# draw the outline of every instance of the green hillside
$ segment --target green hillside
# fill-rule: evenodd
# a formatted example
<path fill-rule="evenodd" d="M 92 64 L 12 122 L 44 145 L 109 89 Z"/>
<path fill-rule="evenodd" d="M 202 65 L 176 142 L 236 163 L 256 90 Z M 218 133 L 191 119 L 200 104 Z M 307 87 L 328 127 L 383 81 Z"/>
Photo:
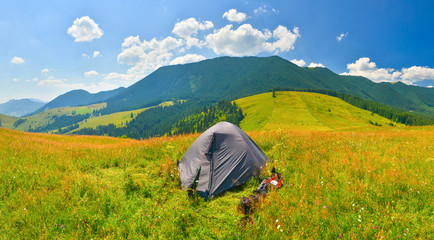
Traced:
<path fill-rule="evenodd" d="M 6 115 L 0 114 L 0 127 L 9 128 L 13 128 L 13 126 L 14 122 L 19 118 L 15 117 L 14 117 Z"/>
<path fill-rule="evenodd" d="M 186 99 L 191 100 L 196 99 L 217 101 L 221 99 L 236 99 L 266 92 L 276 88 L 311 89 L 329 90 L 346 93 L 405 110 L 417 112 L 429 116 L 434 116 L 434 110 L 426 107 L 434 105 L 434 100 L 430 96 L 434 95 L 434 89 L 419 87 L 412 87 L 404 85 L 399 89 L 395 89 L 392 85 L 375 83 L 363 77 L 347 76 L 341 76 L 325 68 L 307 68 L 299 67 L 289 61 L 276 56 L 271 57 L 245 57 L 241 58 L 229 57 L 222 57 L 189 64 L 168 66 L 162 67 L 118 94 L 107 100 L 108 107 L 105 111 L 110 113 L 141 108 L 154 105 L 158 102 L 177 99 Z M 408 91 L 415 92 L 408 95 Z"/>
<path fill-rule="evenodd" d="M 59 96 L 54 99 L 41 107 L 32 113 L 31 115 L 37 114 L 47 110 L 56 108 L 65 107 L 82 106 L 94 104 L 103 102 L 107 99 L 123 91 L 125 88 L 121 87 L 119 88 L 107 91 L 103 91 L 96 93 L 90 93 L 84 90 L 73 90 Z"/>
<path fill-rule="evenodd" d="M 156 106 L 145 108 L 130 111 L 126 111 L 114 113 L 111 114 L 94 117 L 84 120 L 78 123 L 79 127 L 69 133 L 73 133 L 84 128 L 96 128 L 97 126 L 104 125 L 113 124 L 117 126 L 118 127 L 124 126 L 127 122 L 129 122 L 140 113 L 154 107 L 162 106 L 163 107 L 171 106 L 175 103 L 172 101 L 167 101 L 169 102 L 164 102 Z"/>
<path fill-rule="evenodd" d="M 390 124 L 402 126 L 402 124 L 393 123 L 389 120 L 371 112 L 355 107 L 337 98 L 321 94 L 305 92 L 295 92 L 283 91 L 281 92 L 276 92 L 276 97 L 272 98 L 272 93 L 266 93 L 244 98 L 234 101 L 242 108 L 245 117 L 240 124 L 241 128 L 246 131 L 257 130 L 291 129 L 298 130 L 337 130 L 378 127 L 374 124 L 390 127 Z"/>
<path fill-rule="evenodd" d="M 100 110 L 106 107 L 106 103 L 98 103 L 100 104 L 95 104 L 87 106 L 73 107 L 64 107 L 52 109 L 42 112 L 38 114 L 26 117 L 20 118 L 21 124 L 12 128 L 18 130 L 27 131 L 31 128 L 33 129 L 45 126 L 54 123 L 57 118 L 61 116 L 70 116 L 85 115 L 87 114 L 92 115 L 93 111 Z"/>
<path fill-rule="evenodd" d="M 394 89 L 401 94 L 404 95 L 409 99 L 423 108 L 428 112 L 434 112 L 434 96 L 432 88 L 422 88 L 414 86 L 408 86 L 400 82 L 399 82 L 391 84 L 392 83 L 384 83 L 386 84 L 390 84 L 392 87 Z"/>

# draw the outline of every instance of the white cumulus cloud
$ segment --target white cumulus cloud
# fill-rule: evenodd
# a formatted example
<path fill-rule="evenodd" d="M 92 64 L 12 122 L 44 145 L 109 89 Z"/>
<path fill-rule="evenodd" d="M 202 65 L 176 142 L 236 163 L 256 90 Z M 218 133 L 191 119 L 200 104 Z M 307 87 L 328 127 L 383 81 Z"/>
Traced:
<path fill-rule="evenodd" d="M 98 24 L 97 24 L 88 16 L 84 16 L 80 18 L 77 18 L 73 23 L 73 24 L 67 31 L 68 34 L 75 38 L 75 42 L 86 42 L 91 41 L 95 39 L 97 39 L 103 36 L 103 30 L 99 28 Z"/>
<path fill-rule="evenodd" d="M 217 54 L 221 54 L 233 56 L 255 55 L 262 52 L 272 52 L 276 54 L 280 52 L 287 52 L 293 49 L 296 41 L 300 36 L 297 26 L 292 31 L 283 26 L 278 26 L 275 30 L 271 31 L 266 29 L 262 31 L 254 28 L 249 24 L 244 24 L 235 29 L 232 29 L 233 25 L 228 25 L 216 30 L 204 37 L 199 32 L 214 28 L 214 24 L 210 21 L 200 21 L 193 18 L 189 18 L 177 22 L 172 30 L 173 36 L 169 36 L 159 39 L 154 38 L 150 40 L 141 40 L 139 36 L 130 36 L 125 38 L 122 44 L 122 49 L 117 58 L 118 64 L 125 64 L 131 66 L 125 73 L 121 73 L 113 72 L 103 76 L 105 80 L 116 82 L 129 83 L 139 80 L 160 67 L 168 65 L 182 64 L 204 60 L 205 57 L 188 51 L 191 47 L 195 46 L 200 48 L 205 47 L 211 49 Z"/>
<path fill-rule="evenodd" d="M 323 64 L 319 63 L 313 63 L 313 62 L 309 64 L 308 67 L 313 68 L 322 67 L 320 68 L 325 68 L 325 66 Z"/>
<path fill-rule="evenodd" d="M 346 75 L 363 76 L 375 82 L 394 82 L 398 81 L 401 74 L 400 72 L 395 70 L 391 68 L 385 69 L 387 68 L 377 68 L 376 63 L 370 61 L 370 58 L 364 57 L 358 59 L 355 63 L 351 63 L 347 64 L 348 72 L 342 73 L 342 75 Z"/>
<path fill-rule="evenodd" d="M 140 63 L 148 69 L 146 70 L 154 70 L 158 67 L 163 65 L 164 63 L 168 63 L 168 61 L 172 55 L 171 51 L 175 50 L 183 45 L 183 40 L 170 37 L 160 40 L 154 38 L 149 41 L 144 40 L 143 42 L 140 41 L 132 43 L 130 42 L 131 38 L 126 38 L 122 46 L 125 46 L 122 52 L 118 56 L 118 62 L 122 64 L 135 65 Z"/>
<path fill-rule="evenodd" d="M 144 77 L 148 73 L 155 70 L 160 67 L 169 64 L 173 56 L 173 51 L 177 50 L 184 45 L 184 41 L 181 39 L 177 39 L 169 36 L 161 40 L 153 39 L 149 41 L 140 41 L 139 36 L 133 37 L 126 37 L 122 45 L 124 50 L 118 55 L 118 63 L 130 65 L 133 66 L 128 70 L 126 76 L 125 74 L 111 73 L 104 78 L 107 80 L 114 80 L 123 81 L 138 80 Z"/>
<path fill-rule="evenodd" d="M 415 66 L 413 66 L 409 68 L 402 68 L 401 73 L 402 73 L 401 78 L 405 81 L 415 82 L 419 81 L 428 80 L 434 80 L 434 69 L 427 67 Z"/>
<path fill-rule="evenodd" d="M 93 54 L 93 58 L 95 58 L 99 56 L 101 56 L 101 55 L 100 51 L 94 51 Z"/>
<path fill-rule="evenodd" d="M 138 35 L 136 36 L 132 36 L 125 38 L 122 44 L 122 48 L 128 48 L 135 45 L 140 45 L 141 43 L 139 36 Z"/>
<path fill-rule="evenodd" d="M 196 36 L 201 29 L 201 31 L 205 30 L 210 29 L 214 27 L 213 23 L 210 21 L 201 21 L 203 22 L 198 21 L 194 18 L 190 18 L 176 23 L 172 31 L 174 34 L 186 40 L 186 48 L 189 49 L 194 46 L 201 48 L 206 43 L 196 38 Z M 130 39 L 130 41 L 134 41 L 136 39 Z"/>
<path fill-rule="evenodd" d="M 95 77 L 99 75 L 99 73 L 93 70 L 87 72 L 86 73 L 85 71 L 84 76 L 88 78 L 93 77 Z"/>
<path fill-rule="evenodd" d="M 250 24 L 243 24 L 234 30 L 232 25 L 228 25 L 220 29 L 213 31 L 215 32 L 206 36 L 206 40 L 210 48 L 217 54 L 221 54 L 234 56 L 255 55 L 261 52 L 273 52 L 278 53 L 279 51 L 286 52 L 294 48 L 294 44 L 297 38 L 300 37 L 299 32 L 297 27 L 294 28 L 292 32 L 283 26 L 278 26 L 272 33 L 268 30 L 261 31 L 252 27 Z M 275 41 L 267 42 L 273 37 Z"/>
<path fill-rule="evenodd" d="M 239 23 L 245 21 L 247 17 L 245 13 L 239 12 L 235 9 L 231 9 L 224 13 L 222 17 L 227 19 L 229 21 L 233 22 L 237 22 Z"/>
<path fill-rule="evenodd" d="M 348 32 L 344 33 L 342 33 L 338 36 L 336 38 L 339 43 L 343 38 L 344 38 L 348 36 Z"/>
<path fill-rule="evenodd" d="M 285 27 L 280 25 L 273 31 L 273 38 L 277 40 L 276 41 L 271 43 L 266 43 L 267 47 L 270 52 L 275 50 L 276 54 L 280 51 L 281 52 L 286 52 L 294 49 L 294 45 L 298 37 L 299 38 L 300 36 L 298 27 L 294 27 L 293 32 Z"/>
<path fill-rule="evenodd" d="M 214 27 L 213 23 L 210 21 L 206 21 L 200 22 L 198 21 L 194 18 L 190 18 L 176 23 L 172 31 L 172 32 L 180 37 L 185 38 L 187 38 L 193 36 L 197 34 L 199 30 L 204 30 L 209 29 Z"/>
<path fill-rule="evenodd" d="M 175 59 L 170 62 L 170 65 L 183 64 L 196 62 L 201 61 L 206 59 L 204 56 L 196 54 L 187 54 L 187 55 L 175 58 Z"/>
<path fill-rule="evenodd" d="M 41 70 L 41 74 L 43 74 L 44 75 L 49 73 L 50 72 L 48 68 L 45 68 Z"/>
<path fill-rule="evenodd" d="M 300 59 L 301 60 L 294 59 L 292 60 L 291 61 L 291 62 L 299 66 L 300 67 L 302 67 L 306 65 L 306 62 L 304 60 Z"/>
<path fill-rule="evenodd" d="M 23 58 L 15 56 L 11 59 L 11 61 L 9 62 L 16 64 L 21 64 L 25 62 Z"/>
<path fill-rule="evenodd" d="M 426 66 L 414 66 L 407 68 L 403 68 L 400 70 L 396 70 L 392 68 L 378 68 L 375 62 L 371 62 L 370 58 L 364 57 L 358 59 L 355 63 L 351 63 L 347 64 L 348 71 L 341 74 L 346 75 L 363 76 L 375 82 L 393 82 L 400 81 L 407 84 L 412 85 L 417 82 L 425 80 L 434 80 L 434 69 Z"/>
<path fill-rule="evenodd" d="M 13 78 L 12 80 L 13 82 L 17 82 L 21 79 L 17 78 Z"/>

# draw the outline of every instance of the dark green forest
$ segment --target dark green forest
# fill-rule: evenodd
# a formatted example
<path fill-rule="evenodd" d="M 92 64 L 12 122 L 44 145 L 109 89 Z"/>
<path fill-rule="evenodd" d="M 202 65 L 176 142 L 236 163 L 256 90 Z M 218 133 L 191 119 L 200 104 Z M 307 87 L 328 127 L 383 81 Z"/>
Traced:
<path fill-rule="evenodd" d="M 74 132 L 73 134 L 84 135 L 103 135 L 117 137 L 125 137 L 137 139 L 143 139 L 157 136 L 181 134 L 202 132 L 218 122 L 223 121 L 231 122 L 239 126 L 241 120 L 244 118 L 242 110 L 235 104 L 228 100 L 213 101 L 209 100 L 205 100 L 197 100 L 177 101 L 175 105 L 167 107 L 158 107 L 150 109 L 139 114 L 131 121 L 127 123 L 125 127 L 118 127 L 114 124 L 102 125 L 92 128 L 85 128 Z M 327 95 L 339 98 L 352 105 L 362 109 L 367 110 L 389 119 L 394 122 L 401 123 L 412 126 L 434 125 L 434 118 L 429 117 L 412 113 L 388 106 L 356 96 L 344 93 L 327 90 L 309 89 L 275 88 L 269 91 L 294 91 L 313 92 Z M 90 117 L 90 113 L 85 115 L 59 116 L 54 115 L 52 123 L 43 126 L 32 128 L 31 126 L 28 131 L 37 132 L 44 132 L 53 131 L 58 134 L 64 134 L 74 130 L 79 127 L 78 123 Z M 92 116 L 98 116 L 111 113 L 105 109 L 101 109 L 93 111 Z M 13 124 L 17 126 L 23 123 L 26 119 L 19 119 Z"/>
<path fill-rule="evenodd" d="M 104 135 L 118 137 L 124 136 L 137 139 L 142 139 L 156 136 L 203 132 L 208 128 L 220 121 L 226 121 L 231 122 L 239 126 L 240 121 L 244 118 L 242 111 L 236 104 L 226 100 L 221 100 L 216 103 L 207 105 L 202 102 L 192 101 L 188 101 L 184 103 L 178 103 L 170 107 L 157 107 L 141 113 L 124 127 L 117 127 L 113 124 L 98 126 L 96 129 L 90 128 L 81 129 L 73 134 L 94 135 Z M 339 98 L 352 105 L 372 112 L 389 119 L 394 122 L 401 123 L 412 126 L 434 125 L 434 119 L 429 117 L 410 113 L 353 95 L 333 91 L 312 89 L 301 89 L 275 88 L 270 91 L 294 91 L 313 92 L 327 95 Z"/>
<path fill-rule="evenodd" d="M 202 132 L 219 121 L 226 121 L 231 122 L 239 126 L 240 121 L 244 118 L 242 111 L 236 104 L 226 100 L 221 100 L 215 104 L 200 102 L 189 101 L 181 103 L 181 102 L 169 107 L 158 107 L 150 109 L 139 114 L 124 127 L 117 127 L 113 124 L 101 125 L 95 128 L 86 128 L 78 130 L 73 134 L 84 135 L 102 135 L 118 137 L 126 136 L 127 138 L 141 139 L 158 136 L 189 133 Z"/>
<path fill-rule="evenodd" d="M 143 139 L 155 136 L 161 136 L 171 132 L 173 125 L 179 120 L 191 115 L 196 114 L 202 109 L 203 103 L 194 101 L 189 101 L 185 102 L 179 102 L 172 106 L 168 107 L 156 107 L 140 113 L 131 121 L 127 123 L 125 127 L 117 127 L 113 124 L 101 125 L 95 128 L 84 128 L 74 132 L 74 134 L 85 135 L 102 135 L 118 137 L 125 136 L 136 139 Z"/>
<path fill-rule="evenodd" d="M 30 125 L 28 132 L 46 132 L 63 128 L 64 127 L 68 127 L 84 120 L 90 117 L 91 116 L 88 112 L 88 114 L 67 115 L 60 115 L 62 116 L 53 115 L 51 118 L 55 120 L 52 123 L 42 126 L 32 128 Z"/>
<path fill-rule="evenodd" d="M 152 73 L 111 98 L 107 99 L 107 107 L 104 111 L 108 113 L 130 110 L 157 105 L 154 103 L 178 99 L 190 100 L 195 99 L 206 99 L 215 102 L 221 99 L 233 100 L 262 93 L 277 87 L 296 89 L 318 89 L 346 93 L 368 100 L 374 101 L 406 111 L 412 111 L 422 115 L 434 117 L 434 112 L 432 108 L 434 97 L 434 89 L 411 86 L 400 83 L 393 84 L 389 83 L 375 83 L 366 78 L 357 76 L 344 76 L 335 73 L 326 68 L 299 67 L 289 61 L 276 56 L 271 57 L 222 57 L 189 64 L 168 66 L 162 67 Z"/>
<path fill-rule="evenodd" d="M 219 122 L 224 121 L 230 122 L 238 126 L 244 117 L 242 110 L 237 105 L 235 102 L 231 103 L 230 101 L 224 100 L 220 100 L 216 105 L 212 105 L 209 107 L 204 106 L 204 108 L 201 113 L 189 116 L 175 123 L 172 129 L 171 134 L 180 134 L 193 133 L 204 132 L 205 130 Z"/>

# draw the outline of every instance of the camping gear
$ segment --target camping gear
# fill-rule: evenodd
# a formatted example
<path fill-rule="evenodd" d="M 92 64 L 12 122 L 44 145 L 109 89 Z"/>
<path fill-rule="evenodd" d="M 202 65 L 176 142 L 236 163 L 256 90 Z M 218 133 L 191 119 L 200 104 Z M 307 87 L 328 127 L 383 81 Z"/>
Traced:
<path fill-rule="evenodd" d="M 269 187 L 280 188 L 280 187 L 282 184 L 282 178 L 280 173 L 277 173 L 273 167 L 272 173 L 272 177 L 268 178 L 263 180 L 259 186 L 254 192 L 255 193 L 266 196 L 265 195 L 268 193 Z"/>
<path fill-rule="evenodd" d="M 250 216 L 254 211 L 254 209 L 257 209 L 260 204 L 260 198 L 265 198 L 268 192 L 269 187 L 277 189 L 282 185 L 282 178 L 280 173 L 276 172 L 274 166 L 271 172 L 272 177 L 263 180 L 257 190 L 253 191 L 254 195 L 252 195 L 248 198 L 246 197 L 242 197 L 238 206 L 237 207 L 238 211 L 242 212 L 245 216 L 240 219 L 240 226 L 245 227 L 247 223 L 254 223 Z"/>
<path fill-rule="evenodd" d="M 247 182 L 251 177 L 255 176 L 259 177 L 261 168 L 266 162 L 268 158 L 246 133 L 234 124 L 227 122 L 220 122 L 207 130 L 197 138 L 184 155 L 179 164 L 178 169 L 180 173 L 181 185 L 186 188 L 192 188 L 196 187 L 196 192 L 206 200 L 218 194 L 231 188 Z"/>
<path fill-rule="evenodd" d="M 237 209 L 245 215 L 249 215 L 253 213 L 253 202 L 250 198 L 246 197 L 242 197 L 238 206 Z"/>

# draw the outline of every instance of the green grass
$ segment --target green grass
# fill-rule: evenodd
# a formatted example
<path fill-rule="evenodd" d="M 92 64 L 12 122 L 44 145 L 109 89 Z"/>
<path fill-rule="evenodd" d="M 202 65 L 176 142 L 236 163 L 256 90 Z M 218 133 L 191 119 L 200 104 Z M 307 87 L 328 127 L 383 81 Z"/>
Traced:
<path fill-rule="evenodd" d="M 129 111 L 124 111 L 96 117 L 92 117 L 84 121 L 77 123 L 79 124 L 79 128 L 70 132 L 72 133 L 75 131 L 85 128 L 96 128 L 97 126 L 102 125 L 114 124 L 118 127 L 121 127 L 126 125 L 126 123 L 130 121 L 140 113 L 149 109 L 160 106 L 164 107 L 168 106 L 172 106 L 174 104 L 173 101 L 167 101 L 169 102 L 164 102 L 156 106 Z M 133 114 L 133 118 L 131 118 L 131 114 Z"/>
<path fill-rule="evenodd" d="M 285 184 L 280 190 L 271 192 L 252 216 L 253 223 L 244 227 L 238 226 L 242 215 L 236 209 L 241 197 L 250 195 L 259 184 L 254 178 L 244 186 L 226 192 L 207 202 L 200 199 L 187 199 L 187 193 L 180 189 L 179 178 L 175 162 L 180 159 L 198 135 L 155 138 L 141 141 L 104 137 L 68 136 L 28 133 L 0 128 L 0 236 L 5 239 L 250 239 L 336 239 L 341 237 L 345 239 L 430 239 L 434 238 L 433 215 L 433 157 L 434 127 L 402 127 L 398 128 L 381 128 L 375 131 L 352 132 L 302 131 L 287 130 L 247 132 L 270 159 L 263 171 L 264 178 L 273 166 L 283 174 Z"/>
<path fill-rule="evenodd" d="M 14 117 L 6 115 L 0 114 L 0 119 L 2 127 L 7 128 L 11 128 L 9 129 L 13 128 L 13 123 L 17 120 L 19 119 L 16 117 Z"/>
<path fill-rule="evenodd" d="M 32 129 L 33 128 L 41 127 L 45 125 L 53 122 L 52 116 L 55 115 L 59 116 L 64 115 L 71 115 L 75 111 L 76 114 L 88 114 L 86 113 L 92 114 L 92 110 L 98 110 L 106 107 L 106 103 L 101 103 L 97 104 L 93 104 L 88 106 L 70 107 L 64 107 L 52 109 L 42 112 L 38 114 L 27 117 L 20 118 L 27 121 L 23 123 L 16 128 L 11 128 L 23 131 L 27 131 L 31 125 Z"/>
<path fill-rule="evenodd" d="M 384 127 L 389 127 L 390 120 L 365 110 L 360 109 L 349 104 L 340 99 L 322 94 L 303 92 L 281 91 L 283 92 L 276 92 L 276 98 L 272 98 L 272 93 L 266 93 L 239 99 L 235 101 L 242 109 L 246 116 L 240 125 L 242 129 L 249 130 L 265 130 L 282 129 L 305 130 L 340 130 L 369 129 L 376 128 L 369 122 L 381 124 Z M 395 125 L 402 126 L 402 124 L 392 123 Z"/>

